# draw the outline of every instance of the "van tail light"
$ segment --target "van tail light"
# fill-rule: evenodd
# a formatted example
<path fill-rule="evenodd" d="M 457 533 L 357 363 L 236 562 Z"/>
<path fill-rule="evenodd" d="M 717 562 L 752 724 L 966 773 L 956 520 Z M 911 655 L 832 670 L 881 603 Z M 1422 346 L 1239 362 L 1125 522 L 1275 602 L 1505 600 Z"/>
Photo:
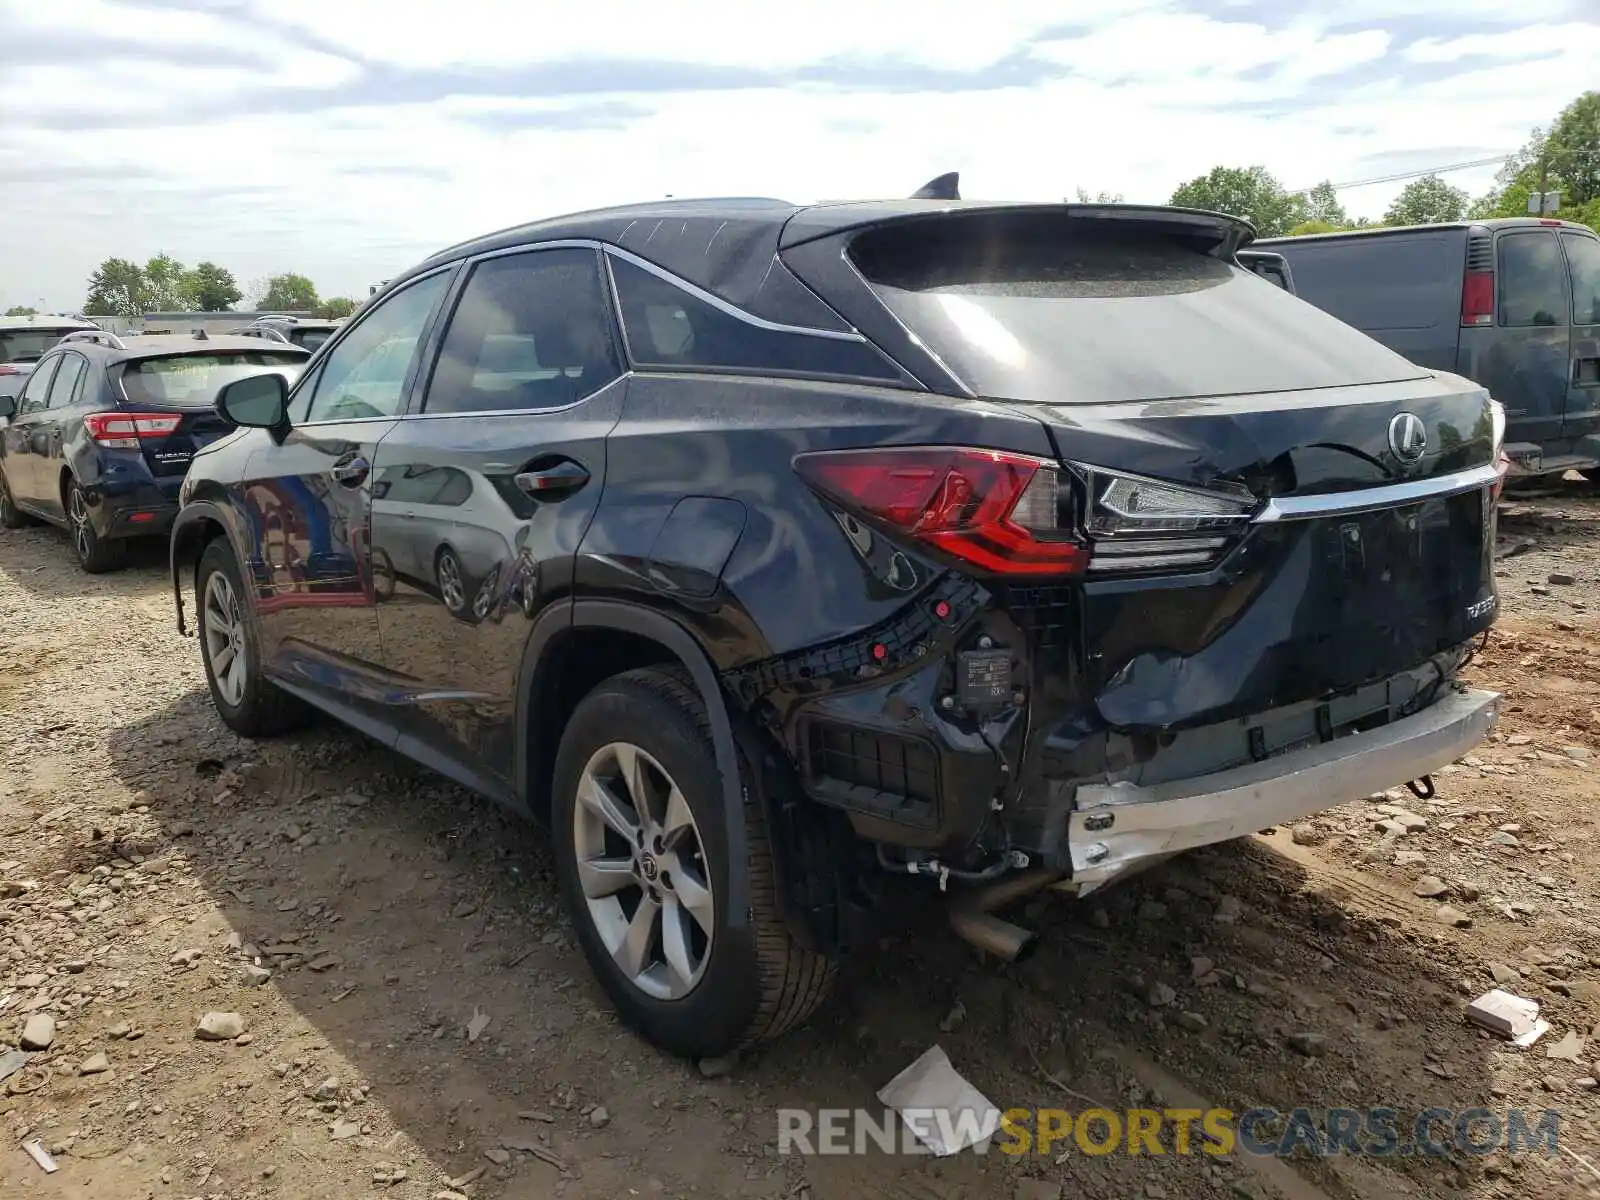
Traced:
<path fill-rule="evenodd" d="M 1494 275 L 1492 271 L 1468 271 L 1464 278 L 1462 294 L 1461 322 L 1462 326 L 1487 326 L 1493 324 Z"/>
<path fill-rule="evenodd" d="M 1054 462 L 1005 452 L 963 448 L 910 447 L 806 454 L 795 459 L 796 470 L 815 490 L 844 507 L 990 575 L 1005 577 L 1080 576 L 1090 573 L 1206 570 L 1222 558 L 1244 530 L 1257 504 L 1249 492 L 1212 492 L 1077 464 L 1064 470 Z"/>
<path fill-rule="evenodd" d="M 110 448 L 140 450 L 143 441 L 160 439 L 171 436 L 177 429 L 183 417 L 176 415 L 117 411 L 90 414 L 82 418 L 85 428 L 95 443 Z"/>
<path fill-rule="evenodd" d="M 1006 577 L 1078 575 L 1088 566 L 1089 547 L 1060 521 L 1061 476 L 1056 464 L 1026 455 L 971 448 L 907 447 L 807 454 L 796 457 L 794 468 L 809 485 L 826 497 L 985 574 Z"/>

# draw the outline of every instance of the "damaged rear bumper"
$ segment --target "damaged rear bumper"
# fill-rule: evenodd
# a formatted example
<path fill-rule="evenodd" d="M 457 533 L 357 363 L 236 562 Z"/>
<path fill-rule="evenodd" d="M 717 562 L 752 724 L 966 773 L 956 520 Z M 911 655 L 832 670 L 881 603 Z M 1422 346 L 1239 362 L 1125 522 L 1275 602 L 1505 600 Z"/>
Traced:
<path fill-rule="evenodd" d="M 1081 895 L 1182 851 L 1240 837 L 1274 824 L 1289 822 L 1424 776 L 1461 757 L 1484 739 L 1499 717 L 1500 694 L 1478 690 L 1455 691 L 1423 711 L 1368 732 L 1353 734 L 1307 749 L 1207 775 L 1144 787 L 1129 783 L 1079 786 L 1068 824 L 1073 883 Z"/>

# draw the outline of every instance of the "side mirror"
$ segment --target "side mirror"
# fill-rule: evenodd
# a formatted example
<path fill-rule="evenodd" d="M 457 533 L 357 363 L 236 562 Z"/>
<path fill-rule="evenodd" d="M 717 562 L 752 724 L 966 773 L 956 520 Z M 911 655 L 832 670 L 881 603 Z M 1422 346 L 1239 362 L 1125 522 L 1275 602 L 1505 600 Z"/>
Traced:
<path fill-rule="evenodd" d="M 214 404 L 215 411 L 232 425 L 278 431 L 287 428 L 288 388 L 285 379 L 277 373 L 265 373 L 236 380 L 221 388 Z"/>
<path fill-rule="evenodd" d="M 0 420 L 10 421 L 17 413 L 18 409 L 17 400 L 13 395 L 0 396 Z"/>

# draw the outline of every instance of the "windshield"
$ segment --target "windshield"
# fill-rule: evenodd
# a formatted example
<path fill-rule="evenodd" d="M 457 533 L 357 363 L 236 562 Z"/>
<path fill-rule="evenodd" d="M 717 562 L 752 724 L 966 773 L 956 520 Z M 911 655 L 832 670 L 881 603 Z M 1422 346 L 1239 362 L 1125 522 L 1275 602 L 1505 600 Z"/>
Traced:
<path fill-rule="evenodd" d="M 290 368 L 297 372 L 305 358 L 299 354 L 276 354 L 269 352 L 240 352 L 224 354 L 192 354 L 146 359 L 127 363 L 122 374 L 123 390 L 129 402 L 136 406 L 203 408 L 211 406 L 220 388 L 237 379 L 260 372 L 263 367 Z"/>
<path fill-rule="evenodd" d="M 1110 223 L 1011 220 L 987 224 L 959 221 L 893 224 L 857 237 L 849 256 L 885 305 L 976 394 L 995 398 L 1058 403 L 1099 403 L 1271 392 L 1418 378 L 1420 369 L 1348 326 L 1241 268 L 1163 230 L 1117 229 Z"/>
<path fill-rule="evenodd" d="M 0 330 L 0 362 L 31 362 L 37 360 L 67 334 L 81 327 L 71 326 L 63 328 L 45 328 L 35 327 L 23 330 Z"/>
<path fill-rule="evenodd" d="M 328 340 L 332 335 L 334 331 L 329 329 L 292 330 L 289 335 L 291 341 L 295 344 L 313 352 Z"/>

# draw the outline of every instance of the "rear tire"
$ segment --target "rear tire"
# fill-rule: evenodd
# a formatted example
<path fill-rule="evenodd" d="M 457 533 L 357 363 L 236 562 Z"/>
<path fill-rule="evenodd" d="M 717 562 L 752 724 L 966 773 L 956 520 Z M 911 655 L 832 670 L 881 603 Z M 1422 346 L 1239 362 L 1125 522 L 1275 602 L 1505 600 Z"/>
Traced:
<path fill-rule="evenodd" d="M 76 479 L 72 478 L 68 483 L 64 499 L 68 523 L 68 534 L 74 558 L 85 573 L 100 574 L 116 569 L 123 561 L 123 546 L 118 540 L 102 538 L 94 528 L 86 495 Z"/>
<path fill-rule="evenodd" d="M 730 926 L 726 905 L 729 857 L 722 786 L 703 702 L 682 672 L 651 668 L 626 672 L 599 685 L 578 705 L 563 735 L 555 767 L 553 829 L 557 869 L 564 900 L 591 968 L 624 1022 L 648 1040 L 675 1055 L 716 1056 L 779 1036 L 805 1021 L 828 996 L 836 977 L 835 963 L 796 944 L 778 912 L 776 881 L 761 800 L 754 793 L 747 764 L 740 762 L 746 836 L 749 919 L 739 930 Z M 637 942 L 645 952 L 629 956 L 629 934 L 637 932 L 642 910 L 652 931 Z M 618 834 L 630 816 L 639 835 Z M 651 813 L 643 817 L 634 805 L 642 802 Z M 652 893 L 660 904 L 645 909 Z"/>
<path fill-rule="evenodd" d="M 311 712 L 302 702 L 273 685 L 262 673 L 263 657 L 257 628 L 244 597 L 243 585 L 233 552 L 225 539 L 219 538 L 207 545 L 197 565 L 195 597 L 197 630 L 207 682 L 216 709 L 226 725 L 235 732 L 249 738 L 267 737 L 301 728 L 309 722 Z"/>
<path fill-rule="evenodd" d="M 17 507 L 4 472 L 0 470 L 0 527 L 13 530 L 23 528 L 33 524 L 32 520 Z"/>

